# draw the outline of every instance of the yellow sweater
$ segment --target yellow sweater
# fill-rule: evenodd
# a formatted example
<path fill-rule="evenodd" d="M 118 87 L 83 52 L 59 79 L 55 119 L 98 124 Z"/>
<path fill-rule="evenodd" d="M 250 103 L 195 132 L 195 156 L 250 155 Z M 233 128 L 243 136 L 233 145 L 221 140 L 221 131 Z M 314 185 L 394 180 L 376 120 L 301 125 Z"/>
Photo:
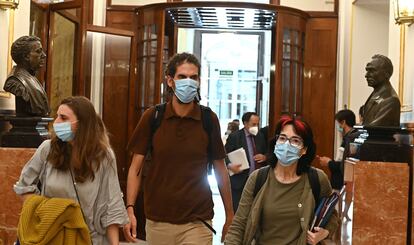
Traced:
<path fill-rule="evenodd" d="M 54 198 L 48 198 L 41 196 L 33 195 L 24 202 L 18 225 L 18 235 L 21 245 L 28 245 L 91 245 L 91 240 L 88 228 L 83 218 L 80 207 L 77 203 L 70 199 Z"/>

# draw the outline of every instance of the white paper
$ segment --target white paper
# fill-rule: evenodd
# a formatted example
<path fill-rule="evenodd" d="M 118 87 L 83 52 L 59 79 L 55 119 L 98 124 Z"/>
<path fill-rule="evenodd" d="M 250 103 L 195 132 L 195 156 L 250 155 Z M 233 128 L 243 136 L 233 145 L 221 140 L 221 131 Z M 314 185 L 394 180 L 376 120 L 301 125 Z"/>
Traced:
<path fill-rule="evenodd" d="M 231 163 L 241 164 L 241 166 L 240 170 L 244 171 L 242 170 L 248 169 L 250 168 L 249 163 L 247 159 L 246 153 L 244 149 L 242 148 L 240 148 L 227 154 L 228 157 Z M 229 175 L 231 176 L 235 174 L 230 170 L 229 169 Z"/>
<path fill-rule="evenodd" d="M 335 160 L 339 162 L 342 162 L 344 151 L 344 147 L 338 147 L 337 150 L 336 154 L 336 158 Z"/>

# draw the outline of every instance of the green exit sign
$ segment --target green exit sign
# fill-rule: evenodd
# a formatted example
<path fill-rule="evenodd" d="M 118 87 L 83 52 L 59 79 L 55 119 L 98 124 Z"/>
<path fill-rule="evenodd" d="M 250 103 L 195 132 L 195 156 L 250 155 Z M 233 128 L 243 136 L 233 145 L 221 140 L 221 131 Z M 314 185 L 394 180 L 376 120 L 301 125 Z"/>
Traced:
<path fill-rule="evenodd" d="M 220 75 L 231 76 L 233 75 L 233 71 L 229 70 L 220 70 Z"/>

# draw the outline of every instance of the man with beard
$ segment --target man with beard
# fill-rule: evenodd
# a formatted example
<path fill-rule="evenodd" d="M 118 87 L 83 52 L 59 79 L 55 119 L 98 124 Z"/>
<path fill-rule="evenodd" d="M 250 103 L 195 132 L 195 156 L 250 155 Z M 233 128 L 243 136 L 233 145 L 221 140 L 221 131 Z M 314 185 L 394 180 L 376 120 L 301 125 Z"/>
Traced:
<path fill-rule="evenodd" d="M 208 134 L 203 128 L 203 108 L 198 103 L 197 92 L 200 86 L 200 63 L 194 55 L 187 53 L 181 53 L 172 57 L 167 65 L 166 72 L 167 84 L 172 94 L 171 100 L 165 104 L 160 123 L 158 128 L 152 135 L 153 120 L 161 110 L 157 110 L 157 106 L 147 109 L 142 116 L 130 140 L 129 149 L 134 153 L 128 175 L 127 186 L 127 207 L 130 223 L 124 226 L 124 233 L 128 241 L 136 242 L 136 220 L 134 208 L 141 182 L 145 156 L 150 149 L 151 155 L 151 160 L 143 186 L 144 200 L 144 208 L 146 219 L 146 239 L 148 244 L 155 245 L 187 244 L 212 245 L 212 232 L 213 204 L 212 195 L 207 178 L 209 158 L 211 159 L 219 189 L 225 209 L 226 220 L 222 230 L 222 242 L 233 219 L 233 213 L 229 179 L 224 161 L 225 152 L 220 135 L 220 125 L 216 114 L 209 109 L 211 120 L 211 130 Z"/>

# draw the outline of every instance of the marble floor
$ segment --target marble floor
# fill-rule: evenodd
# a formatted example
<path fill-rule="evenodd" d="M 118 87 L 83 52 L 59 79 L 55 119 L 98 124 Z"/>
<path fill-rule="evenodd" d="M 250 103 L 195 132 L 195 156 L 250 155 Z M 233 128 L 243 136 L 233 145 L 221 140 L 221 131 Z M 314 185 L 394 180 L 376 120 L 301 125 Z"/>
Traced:
<path fill-rule="evenodd" d="M 212 191 L 213 192 L 214 210 L 215 215 L 213 221 L 213 227 L 217 232 L 217 234 L 213 236 L 213 245 L 220 245 L 221 243 L 220 238 L 221 240 L 221 230 L 223 225 L 225 221 L 225 214 L 223 205 L 217 186 L 214 176 L 209 176 L 209 180 Z M 341 229 L 341 242 L 327 241 L 324 243 L 327 245 L 335 245 L 339 244 L 346 245 L 351 245 L 352 237 L 352 221 L 347 221 L 343 218 Z M 146 241 L 140 241 L 134 244 L 143 245 L 147 245 Z M 349 215 L 352 220 L 352 204 L 349 210 Z M 132 244 L 134 243 L 119 243 L 122 245 Z"/>

